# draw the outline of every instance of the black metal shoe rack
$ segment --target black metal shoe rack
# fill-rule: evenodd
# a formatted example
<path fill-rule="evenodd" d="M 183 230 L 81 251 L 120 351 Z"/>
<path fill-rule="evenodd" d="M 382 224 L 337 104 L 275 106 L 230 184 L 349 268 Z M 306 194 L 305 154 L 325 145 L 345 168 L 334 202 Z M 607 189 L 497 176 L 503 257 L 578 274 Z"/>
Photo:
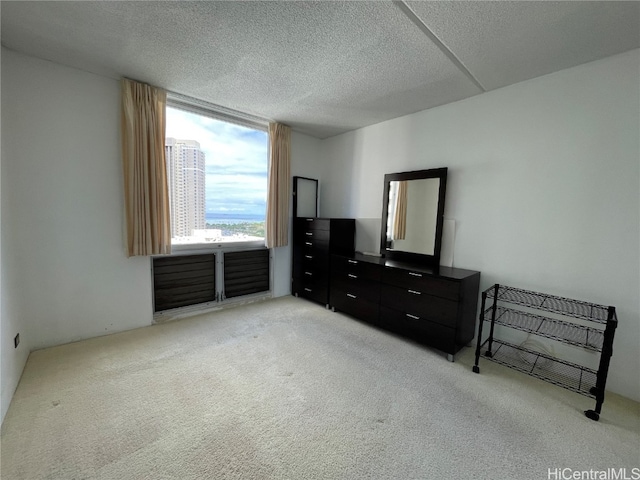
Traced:
<path fill-rule="evenodd" d="M 496 284 L 482 293 L 480 320 L 474 372 L 480 374 L 479 363 L 482 348 L 487 347 L 484 356 L 493 361 L 578 393 L 595 398 L 596 405 L 594 410 L 586 410 L 584 415 L 597 422 L 601 411 L 617 322 L 615 307 L 600 305 Z M 494 338 L 495 325 L 512 328 L 600 354 L 598 370 L 563 360 L 554 356 Z M 483 324 L 490 323 L 489 336 L 482 342 Z M 487 299 L 491 304 L 487 308 Z"/>

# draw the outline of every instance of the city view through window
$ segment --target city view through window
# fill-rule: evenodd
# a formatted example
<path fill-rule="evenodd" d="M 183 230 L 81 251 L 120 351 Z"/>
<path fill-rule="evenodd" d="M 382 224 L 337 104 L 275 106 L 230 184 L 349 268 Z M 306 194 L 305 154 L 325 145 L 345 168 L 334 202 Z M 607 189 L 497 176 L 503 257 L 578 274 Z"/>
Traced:
<path fill-rule="evenodd" d="M 171 211 L 172 245 L 264 240 L 267 190 L 268 136 L 266 131 L 252 129 L 168 106 L 166 124 L 166 162 Z"/>

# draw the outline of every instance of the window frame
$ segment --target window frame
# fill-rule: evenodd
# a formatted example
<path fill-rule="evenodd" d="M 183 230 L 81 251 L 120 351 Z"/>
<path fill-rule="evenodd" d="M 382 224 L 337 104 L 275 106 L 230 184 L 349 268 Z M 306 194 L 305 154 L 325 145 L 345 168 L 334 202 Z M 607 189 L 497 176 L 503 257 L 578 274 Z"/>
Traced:
<path fill-rule="evenodd" d="M 269 121 L 265 119 L 226 108 L 176 93 L 168 92 L 167 96 L 166 107 L 177 109 L 244 127 L 262 131 L 267 133 L 267 142 L 269 142 L 268 129 Z M 266 246 L 266 236 L 261 240 L 254 240 L 214 243 L 209 242 L 185 244 L 171 244 L 172 253 L 183 255 L 193 253 L 211 253 L 242 249 L 254 249 Z M 267 173 L 270 166 L 269 147 L 267 147 Z M 166 130 L 165 132 L 165 144 L 166 142 Z"/>

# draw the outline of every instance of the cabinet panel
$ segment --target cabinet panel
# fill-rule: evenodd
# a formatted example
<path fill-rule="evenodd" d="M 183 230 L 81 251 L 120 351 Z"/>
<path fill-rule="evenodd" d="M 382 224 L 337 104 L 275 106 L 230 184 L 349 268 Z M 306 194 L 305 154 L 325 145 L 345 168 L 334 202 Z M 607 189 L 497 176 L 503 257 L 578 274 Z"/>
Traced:
<path fill-rule="evenodd" d="M 328 267 L 329 263 L 329 253 L 328 244 L 324 244 L 311 241 L 306 241 L 299 244 L 294 244 L 293 250 L 295 255 L 294 260 L 302 260 L 302 257 L 309 259 L 313 259 L 315 257 L 322 257 L 324 267 Z"/>
<path fill-rule="evenodd" d="M 296 293 L 300 296 L 316 301 L 323 304 L 328 304 L 328 290 L 326 281 L 318 281 L 314 279 L 302 278 L 294 278 L 292 284 L 292 292 Z"/>
<path fill-rule="evenodd" d="M 300 274 L 293 278 L 298 278 L 302 279 L 307 283 L 311 284 L 312 283 L 316 284 L 323 283 L 325 287 L 328 287 L 328 273 L 326 270 L 318 269 L 301 269 Z"/>
<path fill-rule="evenodd" d="M 385 283 L 423 292 L 432 295 L 456 301 L 460 298 L 460 286 L 459 282 L 434 277 L 427 273 L 417 270 L 392 268 L 386 267 L 382 274 L 382 281 Z"/>
<path fill-rule="evenodd" d="M 153 258 L 154 311 L 158 312 L 170 309 L 202 303 L 217 301 L 216 288 L 215 267 L 216 261 L 215 254 L 171 256 Z"/>
<path fill-rule="evenodd" d="M 228 252 L 224 254 L 224 297 L 231 298 L 261 292 L 270 290 L 270 261 L 269 250 L 265 248 L 260 250 L 235 252 Z"/>
<path fill-rule="evenodd" d="M 456 354 L 456 344 L 455 340 L 456 332 L 454 328 L 448 327 L 423 319 L 417 318 L 413 318 L 408 314 L 403 314 L 396 310 L 381 306 L 380 311 L 381 322 L 385 323 L 403 333 L 420 342 L 437 348 L 440 350 L 450 354 Z"/>
<path fill-rule="evenodd" d="M 304 245 L 304 242 L 312 242 L 312 245 L 318 246 L 322 246 L 325 248 L 329 248 L 330 230 L 325 230 L 300 229 L 294 232 L 296 242 L 303 242 L 299 245 Z"/>
<path fill-rule="evenodd" d="M 377 302 L 373 302 L 336 288 L 332 284 L 331 293 L 331 304 L 336 310 L 341 311 L 368 322 L 376 324 L 378 323 L 379 313 L 379 306 Z"/>
<path fill-rule="evenodd" d="M 355 249 L 355 220 L 351 219 L 331 219 L 330 224 L 331 235 L 330 238 L 330 249 L 331 253 L 349 256 L 353 256 Z"/>
<path fill-rule="evenodd" d="M 300 277 L 307 271 L 315 272 L 320 271 L 326 271 L 328 266 L 328 254 L 319 250 L 309 251 L 301 249 L 297 249 L 294 253 L 293 272 L 293 277 Z"/>
<path fill-rule="evenodd" d="M 328 274 L 326 270 L 314 269 L 304 269 L 299 277 L 309 284 L 314 283 L 312 284 L 318 285 L 322 284 L 326 289 L 327 287 Z"/>
<path fill-rule="evenodd" d="M 421 318 L 425 318 L 447 326 L 455 327 L 457 322 L 458 303 L 451 300 L 432 296 L 415 290 L 382 284 L 381 289 L 381 304 L 388 307 L 395 309 L 405 314 L 408 313 Z"/>
<path fill-rule="evenodd" d="M 305 239 L 297 241 L 294 238 L 294 248 L 304 249 L 304 251 L 311 250 L 317 250 L 322 251 L 328 253 L 329 251 L 329 246 L 328 242 L 322 241 L 315 239 L 308 238 L 310 239 Z"/>
<path fill-rule="evenodd" d="M 352 258 L 333 255 L 331 261 L 331 267 L 333 272 L 350 275 L 355 275 L 357 278 L 379 282 L 381 274 L 381 267 L 378 265 L 360 261 Z"/>
<path fill-rule="evenodd" d="M 360 298 L 379 303 L 380 299 L 380 283 L 370 280 L 356 277 L 352 274 L 344 273 L 337 273 L 333 272 L 332 275 L 331 287 L 356 296 Z"/>
<path fill-rule="evenodd" d="M 330 230 L 330 219 L 326 218 L 295 218 L 294 221 L 294 227 L 304 230 Z"/>

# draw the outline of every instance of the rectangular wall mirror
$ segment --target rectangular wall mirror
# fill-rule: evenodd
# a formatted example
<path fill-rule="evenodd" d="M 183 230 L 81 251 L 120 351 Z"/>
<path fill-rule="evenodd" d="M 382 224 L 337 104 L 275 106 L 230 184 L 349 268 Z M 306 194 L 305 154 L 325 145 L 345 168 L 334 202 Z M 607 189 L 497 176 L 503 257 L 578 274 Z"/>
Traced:
<path fill-rule="evenodd" d="M 293 176 L 293 217 L 318 217 L 318 180 L 299 176 Z"/>
<path fill-rule="evenodd" d="M 447 173 L 447 167 L 409 172 L 395 173 L 385 175 L 381 237 L 381 254 L 390 259 L 419 262 L 435 267 L 439 266 Z"/>

